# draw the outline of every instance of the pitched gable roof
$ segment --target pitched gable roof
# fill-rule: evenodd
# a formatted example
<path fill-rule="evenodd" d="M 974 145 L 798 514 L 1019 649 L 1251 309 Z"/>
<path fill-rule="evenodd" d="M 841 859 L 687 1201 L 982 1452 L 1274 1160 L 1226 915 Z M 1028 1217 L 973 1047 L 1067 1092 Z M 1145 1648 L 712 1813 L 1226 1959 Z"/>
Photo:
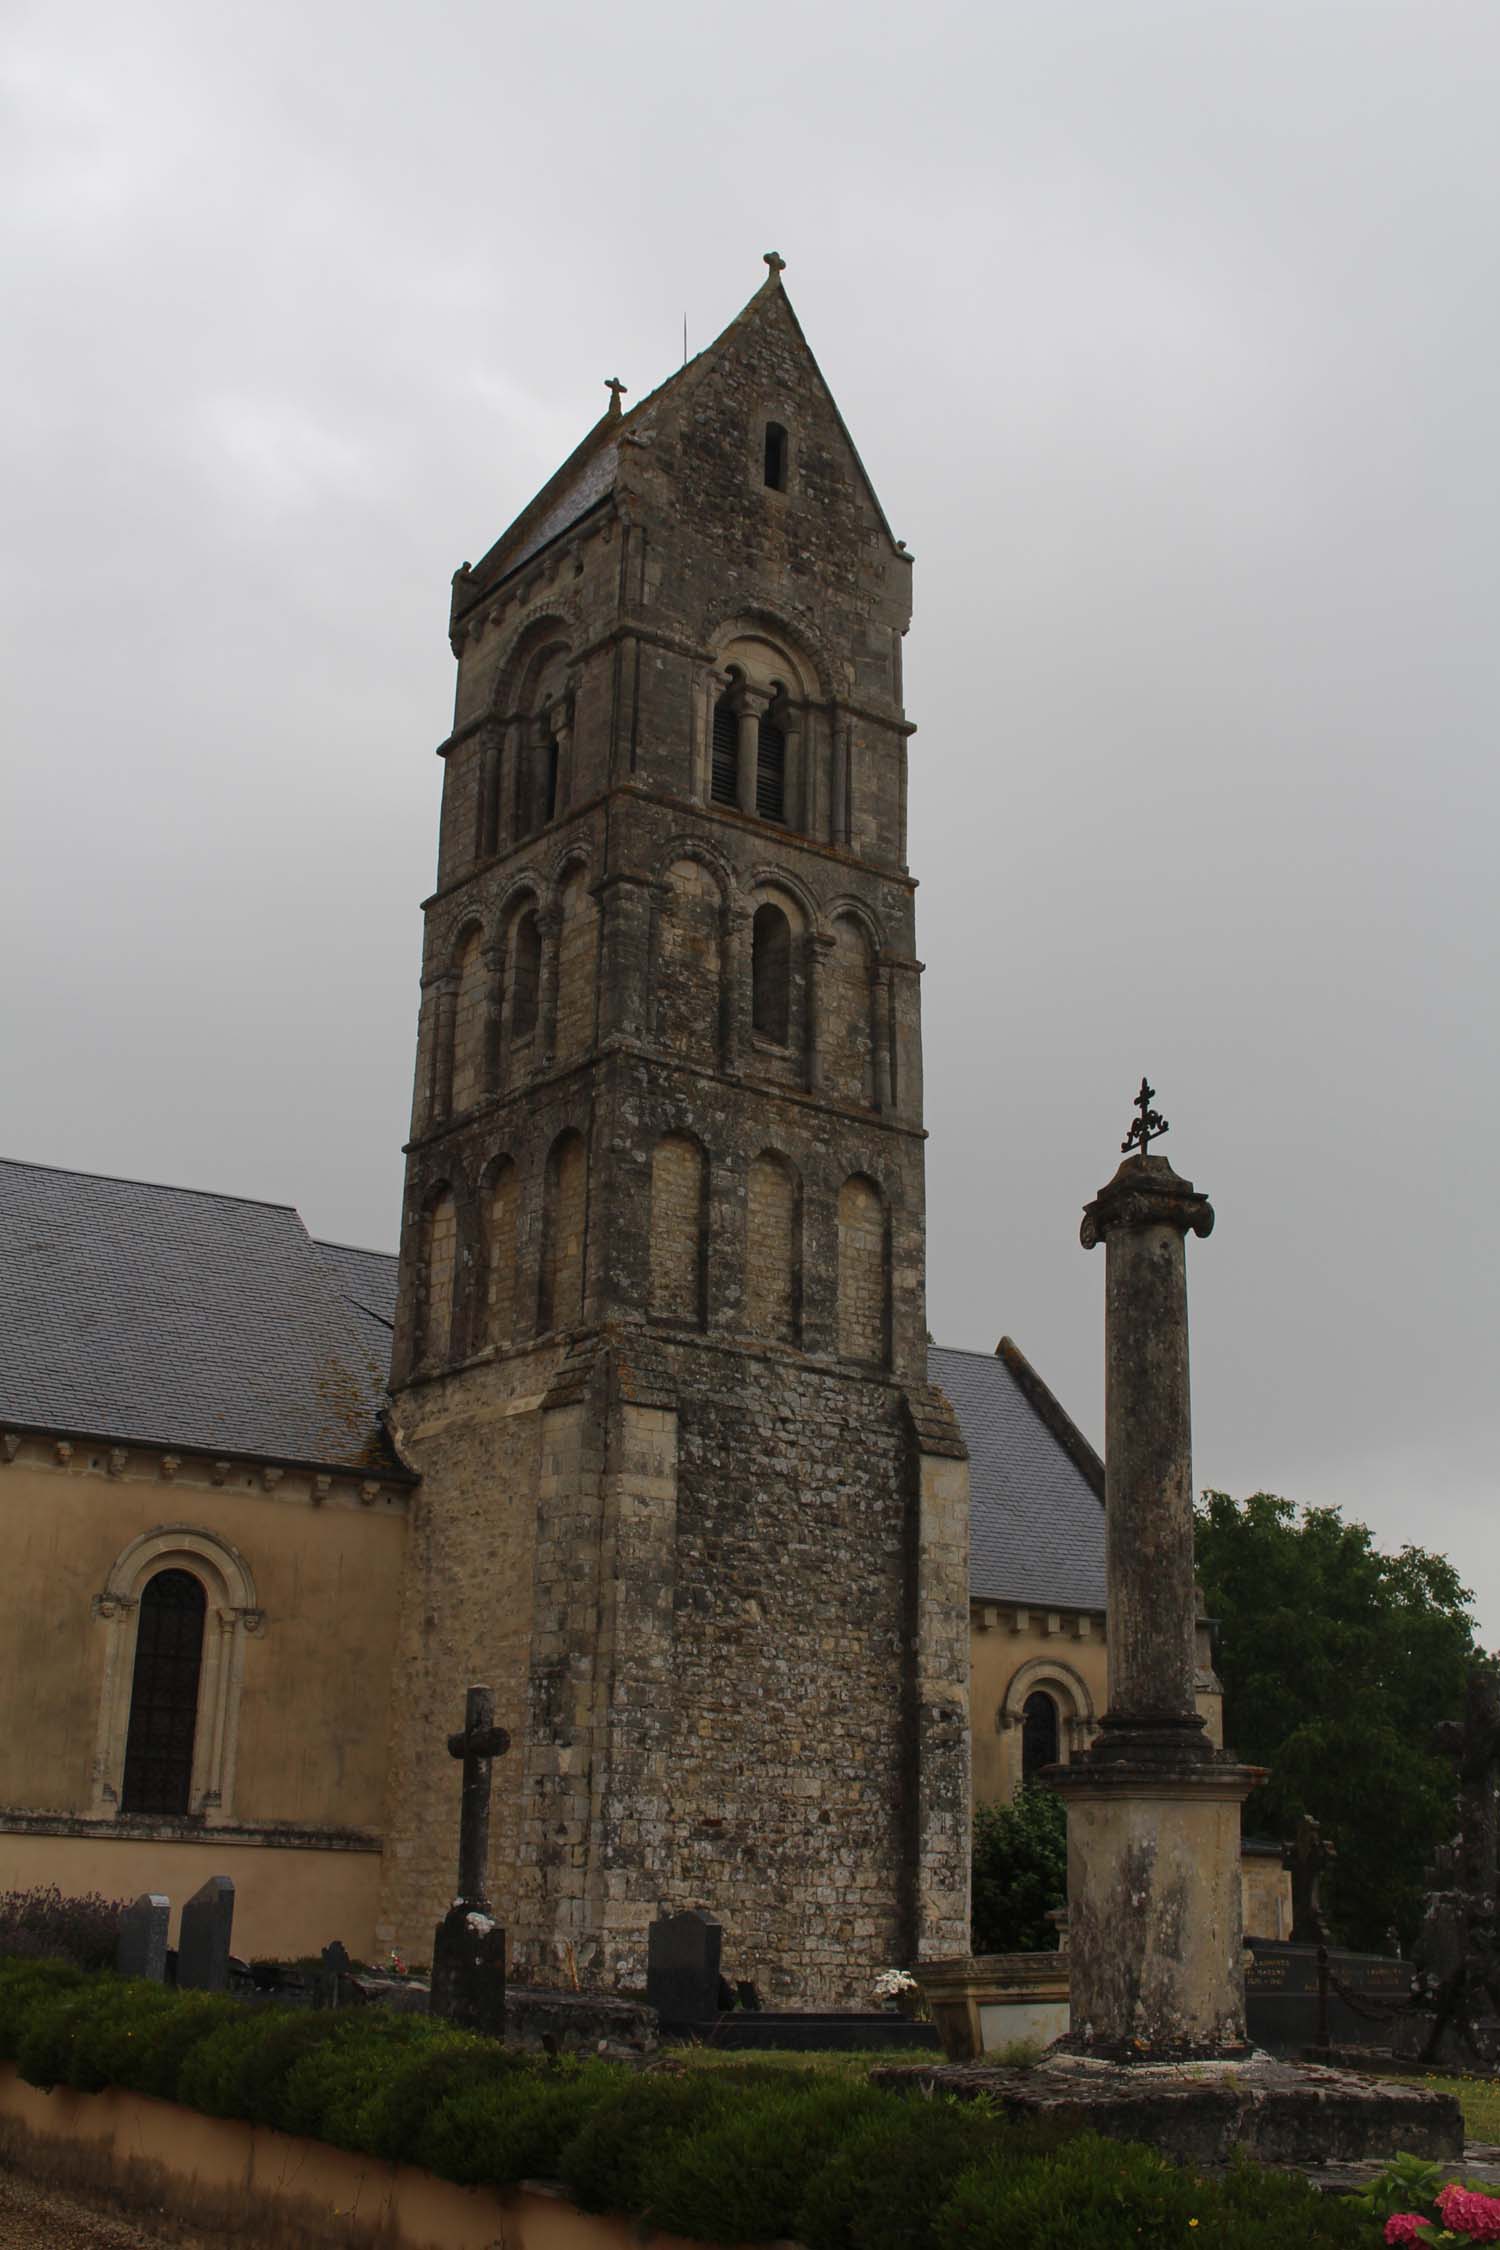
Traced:
<path fill-rule="evenodd" d="M 383 1271 L 393 1260 L 312 1242 L 295 1210 L 286 1206 L 0 1160 L 0 1419 L 24 1427 L 405 1477 L 375 1417 L 384 1398 L 389 1351 Z"/>
<path fill-rule="evenodd" d="M 1013 1344 L 1006 1338 L 996 1355 L 933 1346 L 928 1350 L 929 1379 L 941 1385 L 954 1406 L 971 1457 L 971 1594 L 975 1598 L 1048 1608 L 1103 1610 L 1105 1603 L 1105 1530 L 1102 1462 Z"/>
<path fill-rule="evenodd" d="M 778 273 L 775 269 L 715 340 L 662 382 L 629 413 L 606 412 L 479 561 L 455 580 L 453 615 L 454 623 L 472 606 L 564 532 L 580 522 L 613 491 L 618 475 L 621 442 L 644 436 L 666 403 L 680 404 L 715 367 L 733 345 L 763 319 L 785 319 L 821 387 L 879 523 L 893 547 L 897 546 L 885 512 L 833 395 L 810 348 Z"/>

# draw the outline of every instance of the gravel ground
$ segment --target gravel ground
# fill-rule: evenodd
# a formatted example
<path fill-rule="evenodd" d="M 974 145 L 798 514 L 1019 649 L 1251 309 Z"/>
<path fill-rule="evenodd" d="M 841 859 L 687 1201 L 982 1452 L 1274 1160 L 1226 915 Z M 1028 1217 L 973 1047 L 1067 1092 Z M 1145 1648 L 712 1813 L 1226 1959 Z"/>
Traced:
<path fill-rule="evenodd" d="M 173 2230 L 166 2221 L 156 2223 L 104 2213 L 58 2190 L 43 2187 L 13 2171 L 0 2166 L 0 2250 L 158 2250 L 161 2245 L 173 2245 L 175 2250 L 217 2250 L 205 2237 Z"/>

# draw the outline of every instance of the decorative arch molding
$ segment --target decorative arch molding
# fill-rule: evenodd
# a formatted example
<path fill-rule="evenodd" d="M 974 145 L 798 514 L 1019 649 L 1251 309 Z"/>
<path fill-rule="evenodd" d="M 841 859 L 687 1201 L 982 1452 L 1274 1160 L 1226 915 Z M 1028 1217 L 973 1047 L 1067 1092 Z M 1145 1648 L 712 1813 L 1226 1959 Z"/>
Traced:
<path fill-rule="evenodd" d="M 774 898 L 767 900 L 762 894 L 768 891 L 779 892 L 796 903 L 804 918 L 804 931 L 817 931 L 821 926 L 821 911 L 816 897 L 801 879 L 784 867 L 767 863 L 754 869 L 744 878 L 743 889 L 746 907 L 752 914 L 757 904 L 778 903 Z"/>
<path fill-rule="evenodd" d="M 666 883 L 673 863 L 682 860 L 695 861 L 703 866 L 713 877 L 718 885 L 723 903 L 728 907 L 737 889 L 736 877 L 727 860 L 700 839 L 689 836 L 679 836 L 671 841 L 658 856 L 653 872 L 653 881 L 658 885 Z"/>
<path fill-rule="evenodd" d="M 838 697 L 843 669 L 836 661 L 830 645 L 812 618 L 801 611 L 787 612 L 771 605 L 735 599 L 716 606 L 704 619 L 703 639 L 716 669 L 722 669 L 724 652 L 735 639 L 760 639 L 783 644 L 787 654 L 808 676 L 802 684 L 802 700 L 832 701 Z"/>
<path fill-rule="evenodd" d="M 574 838 L 562 846 L 554 855 L 548 867 L 546 879 L 548 902 L 554 906 L 559 903 L 562 886 L 568 875 L 575 870 L 587 877 L 591 866 L 591 855 L 587 845 Z"/>
<path fill-rule="evenodd" d="M 523 709 L 528 679 L 540 659 L 561 650 L 570 660 L 580 629 L 575 605 L 552 596 L 538 602 L 514 621 L 496 669 L 488 716 L 506 718 Z"/>
<path fill-rule="evenodd" d="M 109 1820 L 120 1814 L 142 1591 L 159 1570 L 178 1569 L 193 1575 L 205 1589 L 206 1613 L 189 1797 L 189 1816 L 213 1827 L 232 1819 L 238 1721 L 246 1638 L 262 1635 L 266 1622 L 248 1561 L 223 1538 L 192 1524 L 164 1524 L 136 1537 L 117 1555 L 90 1610 L 107 1635 L 96 1745 L 89 1792 L 91 1817 Z"/>
<path fill-rule="evenodd" d="M 1030 1660 L 1019 1667 L 1007 1685 L 997 1715 L 997 1731 L 1007 1733 L 1022 1726 L 1026 1698 L 1039 1690 L 1050 1694 L 1058 1705 L 1061 1731 L 1070 1759 L 1087 1747 L 1097 1733 L 1099 1721 L 1092 1695 L 1083 1676 L 1063 1660 L 1050 1655 Z"/>
<path fill-rule="evenodd" d="M 847 894 L 831 899 L 823 909 L 819 924 L 820 931 L 831 934 L 836 920 L 846 919 L 856 923 L 864 933 L 876 958 L 885 950 L 884 934 L 879 919 L 866 902 Z"/>
<path fill-rule="evenodd" d="M 457 974 L 462 966 L 462 959 L 467 942 L 472 937 L 477 937 L 482 948 L 489 938 L 483 919 L 477 912 L 467 911 L 455 926 L 447 947 L 446 968 L 450 974 Z"/>

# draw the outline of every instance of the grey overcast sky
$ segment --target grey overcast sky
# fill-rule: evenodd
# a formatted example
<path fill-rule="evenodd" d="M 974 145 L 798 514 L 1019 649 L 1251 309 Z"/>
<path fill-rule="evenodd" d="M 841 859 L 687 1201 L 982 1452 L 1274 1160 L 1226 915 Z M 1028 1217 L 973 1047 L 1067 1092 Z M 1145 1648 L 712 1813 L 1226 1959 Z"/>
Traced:
<path fill-rule="evenodd" d="M 917 572 L 907 675 L 928 1072 L 931 1327 L 942 1341 L 988 1350 L 1009 1331 L 1095 1439 L 1101 1435 L 1102 1256 L 1078 1248 L 1079 1207 L 1110 1173 L 1143 1068 L 1173 1126 L 1165 1152 L 1216 1199 L 1217 1233 L 1190 1246 L 1198 1481 L 1328 1503 L 1452 1556 L 1500 1640 L 1496 1260 L 1485 1210 L 1496 1114 L 1496 339 L 1500 320 L 1500 10 L 1493 0 L 985 0 L 985 5 L 587 4 L 11 0 L 0 63 L 4 1038 L 2 1146 L 20 1157 L 295 1202 L 316 1233 L 394 1248 L 417 996 L 418 902 L 429 885 L 452 672 L 444 629 L 451 569 L 482 552 L 598 414 L 616 372 L 640 395 L 731 319 L 779 248 L 790 294 Z"/>

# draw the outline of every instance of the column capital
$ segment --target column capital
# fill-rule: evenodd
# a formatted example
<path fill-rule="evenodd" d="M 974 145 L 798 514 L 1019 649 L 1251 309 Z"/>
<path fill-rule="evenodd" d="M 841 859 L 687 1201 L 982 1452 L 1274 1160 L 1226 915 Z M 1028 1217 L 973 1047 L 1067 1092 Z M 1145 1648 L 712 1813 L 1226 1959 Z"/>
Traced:
<path fill-rule="evenodd" d="M 1176 1174 L 1167 1158 L 1139 1155 L 1125 1158 L 1111 1180 L 1085 1208 L 1080 1231 L 1081 1246 L 1089 1250 L 1113 1233 L 1136 1231 L 1163 1224 L 1205 1239 L 1213 1229 L 1215 1214 L 1207 1197 L 1195 1189 L 1191 1182 Z"/>

